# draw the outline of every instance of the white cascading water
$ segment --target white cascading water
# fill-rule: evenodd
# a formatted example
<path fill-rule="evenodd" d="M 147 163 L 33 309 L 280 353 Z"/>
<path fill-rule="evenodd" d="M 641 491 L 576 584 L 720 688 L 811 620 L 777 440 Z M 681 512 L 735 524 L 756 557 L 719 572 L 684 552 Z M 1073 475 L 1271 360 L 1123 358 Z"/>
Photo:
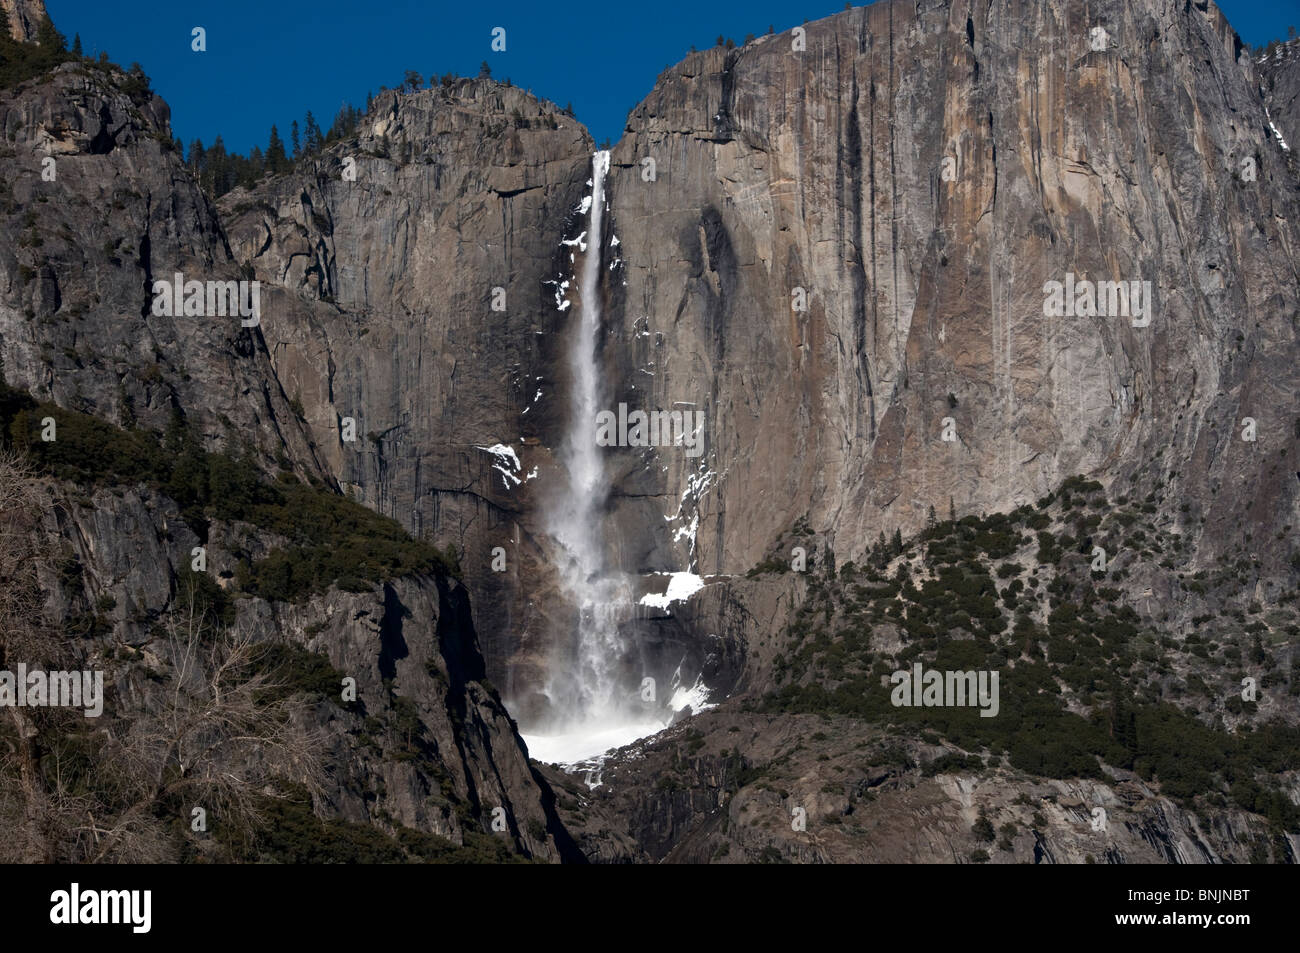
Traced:
<path fill-rule="evenodd" d="M 618 626 L 634 612 L 630 589 L 622 573 L 607 566 L 601 516 L 610 488 L 596 438 L 595 422 L 603 397 L 597 354 L 601 326 L 600 283 L 602 264 L 602 220 L 605 207 L 604 183 L 610 160 L 609 151 L 598 151 L 593 158 L 589 214 L 579 288 L 580 306 L 568 351 L 572 391 L 568 432 L 559 455 L 567 473 L 567 484 L 549 512 L 549 531 L 561 548 L 560 582 L 579 614 L 574 647 L 554 655 L 546 693 L 556 714 L 556 722 L 545 727 L 545 734 L 524 734 L 531 756 L 546 762 L 576 763 L 664 728 L 663 722 L 650 720 L 642 707 L 635 705 L 616 684 L 616 671 L 624 650 Z"/>

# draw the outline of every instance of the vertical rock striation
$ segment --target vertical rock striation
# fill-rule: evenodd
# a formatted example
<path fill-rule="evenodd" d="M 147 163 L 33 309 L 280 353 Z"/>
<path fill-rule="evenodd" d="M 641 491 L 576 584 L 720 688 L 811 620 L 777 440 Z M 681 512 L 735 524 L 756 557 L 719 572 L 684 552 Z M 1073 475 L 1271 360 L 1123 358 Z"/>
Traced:
<path fill-rule="evenodd" d="M 1012 2 L 879 3 L 806 25 L 806 49 L 787 31 L 736 48 L 698 52 L 666 72 L 631 115 L 610 176 L 613 227 L 622 240 L 620 265 L 609 284 L 619 398 L 662 407 L 685 400 L 707 409 L 711 481 L 695 542 L 701 571 L 738 573 L 757 563 L 779 533 L 802 515 L 830 536 L 839 558 L 858 558 L 880 533 L 923 527 L 929 511 L 989 512 L 1033 500 L 1075 472 L 1112 486 L 1190 504 L 1189 529 L 1211 555 L 1264 528 L 1295 521 L 1294 410 L 1297 294 L 1296 179 L 1270 127 L 1243 46 L 1214 5 L 1141 0 L 1094 5 Z M 1138 328 L 1126 317 L 1046 317 L 1044 284 L 1080 280 L 1151 282 L 1151 324 Z M 646 495 L 679 496 L 697 476 L 697 461 L 660 453 L 666 472 L 627 472 L 622 525 L 656 525 Z M 1261 444 L 1237 439 L 1246 415 L 1259 421 Z M 1275 566 L 1285 549 L 1274 540 L 1258 546 Z M 655 182 L 640 175 L 645 157 L 656 160 Z M 807 311 L 793 310 L 796 288 L 810 296 Z M 1246 157 L 1254 159 L 1255 179 L 1240 174 Z"/>

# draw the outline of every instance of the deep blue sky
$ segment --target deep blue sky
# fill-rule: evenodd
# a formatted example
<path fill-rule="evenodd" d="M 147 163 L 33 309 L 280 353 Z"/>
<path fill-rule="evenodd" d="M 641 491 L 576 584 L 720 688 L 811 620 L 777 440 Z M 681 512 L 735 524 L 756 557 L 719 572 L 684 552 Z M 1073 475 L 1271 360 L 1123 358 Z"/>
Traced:
<path fill-rule="evenodd" d="M 619 137 L 627 112 L 647 94 L 660 71 L 681 59 L 692 47 L 712 46 L 720 33 L 741 42 L 747 33 L 762 34 L 773 24 L 778 31 L 843 10 L 843 0 L 619 0 L 600 5 L 541 3 L 531 0 L 444 3 L 435 0 L 115 0 L 45 0 L 56 26 L 71 39 L 78 32 L 88 55 L 104 50 L 124 66 L 138 60 L 171 107 L 174 132 L 187 146 L 196 136 L 209 145 L 220 132 L 228 149 L 245 153 L 254 143 L 264 147 L 273 122 L 287 143 L 290 120 L 302 118 L 308 108 L 326 128 L 345 99 L 364 107 L 366 92 L 399 85 L 405 69 L 440 74 L 476 75 L 482 60 L 490 62 L 495 78 L 505 78 L 563 106 L 569 101 L 597 141 Z M 1300 29 L 1300 0 L 1220 0 L 1220 5 L 1242 37 L 1253 45 L 1284 37 L 1289 23 Z M 192 53 L 190 30 L 197 25 L 207 29 L 207 53 Z M 498 25 L 507 29 L 507 52 L 490 52 L 491 30 Z"/>

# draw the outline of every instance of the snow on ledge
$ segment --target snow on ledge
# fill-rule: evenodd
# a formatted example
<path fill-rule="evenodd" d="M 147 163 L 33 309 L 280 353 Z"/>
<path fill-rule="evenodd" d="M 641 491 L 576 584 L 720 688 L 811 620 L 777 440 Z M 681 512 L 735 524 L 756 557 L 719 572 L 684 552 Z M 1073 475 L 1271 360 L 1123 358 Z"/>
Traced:
<path fill-rule="evenodd" d="M 666 609 L 675 602 L 685 601 L 705 586 L 704 578 L 689 572 L 677 572 L 671 574 L 666 592 L 661 595 L 650 593 L 644 594 L 638 602 L 642 605 L 662 609 Z"/>
<path fill-rule="evenodd" d="M 502 475 L 503 483 L 507 490 L 511 488 L 511 480 L 516 487 L 522 482 L 516 474 L 522 469 L 522 465 L 514 449 L 507 445 L 498 443 L 491 446 L 476 446 L 476 448 L 492 454 L 497 460 L 492 467 Z"/>

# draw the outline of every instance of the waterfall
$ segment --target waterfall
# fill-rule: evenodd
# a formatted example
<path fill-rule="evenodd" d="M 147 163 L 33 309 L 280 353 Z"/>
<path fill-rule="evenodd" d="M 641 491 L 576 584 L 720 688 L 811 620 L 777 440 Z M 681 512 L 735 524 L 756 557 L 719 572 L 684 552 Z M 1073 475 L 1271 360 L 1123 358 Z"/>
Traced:
<path fill-rule="evenodd" d="M 569 643 L 554 652 L 546 692 L 555 715 L 554 722 L 542 728 L 545 734 L 524 734 L 531 753 L 542 761 L 576 762 L 659 730 L 665 725 L 650 718 L 626 685 L 620 685 L 618 669 L 626 651 L 618 627 L 634 613 L 629 584 L 623 573 L 608 565 L 602 520 L 610 487 L 595 433 L 595 419 L 605 398 L 598 358 L 602 319 L 600 303 L 605 179 L 611 162 L 608 150 L 594 153 L 586 232 L 576 240 L 582 252 L 579 308 L 573 320 L 568 352 L 571 391 L 567 432 L 558 453 L 566 474 L 566 483 L 547 514 L 548 531 L 558 545 L 560 585 L 576 611 L 576 629 Z"/>

